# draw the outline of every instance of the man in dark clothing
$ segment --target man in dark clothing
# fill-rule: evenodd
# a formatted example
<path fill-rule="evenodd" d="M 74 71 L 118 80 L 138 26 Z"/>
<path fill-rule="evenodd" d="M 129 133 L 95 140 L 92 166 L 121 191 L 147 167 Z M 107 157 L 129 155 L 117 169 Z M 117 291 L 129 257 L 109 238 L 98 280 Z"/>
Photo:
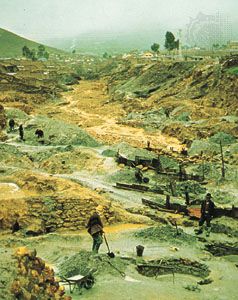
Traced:
<path fill-rule="evenodd" d="M 88 233 L 92 236 L 93 240 L 93 244 L 92 249 L 93 252 L 98 253 L 100 246 L 103 242 L 103 225 L 100 217 L 98 213 L 96 212 L 94 212 L 92 216 L 90 218 L 86 227 L 87 229 L 88 227 Z"/>
<path fill-rule="evenodd" d="M 43 130 L 39 129 L 38 128 L 35 132 L 35 136 L 36 134 L 38 138 L 39 139 L 44 137 L 44 133 Z"/>
<path fill-rule="evenodd" d="M 145 149 L 151 150 L 150 143 L 150 141 L 147 141 L 147 148 Z"/>
<path fill-rule="evenodd" d="M 15 123 L 14 119 L 10 119 L 9 122 L 10 132 L 14 130 Z"/>
<path fill-rule="evenodd" d="M 22 123 L 19 127 L 19 135 L 21 140 L 24 141 L 24 133 L 23 126 Z"/>
<path fill-rule="evenodd" d="M 143 179 L 143 175 L 140 169 L 138 167 L 135 172 L 135 176 L 136 180 L 140 183 L 142 183 Z"/>
<path fill-rule="evenodd" d="M 44 144 L 44 139 L 43 141 L 44 135 L 44 134 L 43 130 L 39 129 L 38 128 L 35 132 L 35 135 L 38 137 L 39 143 Z"/>
<path fill-rule="evenodd" d="M 20 226 L 18 220 L 15 220 L 14 225 L 13 223 L 11 230 L 12 228 L 12 233 L 14 233 L 20 230 Z"/>
<path fill-rule="evenodd" d="M 210 193 L 207 193 L 207 194 L 204 201 L 202 202 L 201 207 L 201 217 L 199 221 L 199 229 L 197 232 L 197 234 L 201 234 L 203 231 L 203 225 L 206 221 L 206 229 L 207 233 L 206 236 L 208 236 L 210 235 L 211 225 L 210 223 L 214 213 L 214 209 L 215 207 L 214 202 L 210 199 L 212 198 Z"/>

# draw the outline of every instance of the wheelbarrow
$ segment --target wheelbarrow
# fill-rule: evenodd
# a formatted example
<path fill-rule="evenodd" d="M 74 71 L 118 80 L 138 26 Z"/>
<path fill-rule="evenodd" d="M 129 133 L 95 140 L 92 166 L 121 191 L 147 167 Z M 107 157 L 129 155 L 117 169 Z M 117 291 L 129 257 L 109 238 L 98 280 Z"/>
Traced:
<path fill-rule="evenodd" d="M 67 278 L 63 276 L 62 275 L 62 280 L 59 281 L 62 283 L 64 284 L 62 285 L 68 285 L 70 293 L 73 293 L 75 289 L 78 289 L 79 292 L 82 288 L 88 289 L 92 288 L 95 282 L 95 280 L 92 274 L 91 273 L 85 276 L 81 275 L 77 275 Z"/>

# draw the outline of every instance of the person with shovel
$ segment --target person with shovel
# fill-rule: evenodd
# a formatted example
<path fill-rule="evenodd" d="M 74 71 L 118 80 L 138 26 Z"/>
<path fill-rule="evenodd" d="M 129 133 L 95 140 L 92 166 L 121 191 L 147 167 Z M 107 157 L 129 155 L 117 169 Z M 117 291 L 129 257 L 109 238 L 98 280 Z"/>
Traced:
<path fill-rule="evenodd" d="M 97 211 L 95 211 L 91 217 L 90 217 L 88 222 L 86 228 L 88 228 L 88 233 L 92 236 L 93 240 L 93 244 L 92 249 L 93 252 L 98 253 L 100 246 L 103 242 L 103 225 L 100 217 Z"/>

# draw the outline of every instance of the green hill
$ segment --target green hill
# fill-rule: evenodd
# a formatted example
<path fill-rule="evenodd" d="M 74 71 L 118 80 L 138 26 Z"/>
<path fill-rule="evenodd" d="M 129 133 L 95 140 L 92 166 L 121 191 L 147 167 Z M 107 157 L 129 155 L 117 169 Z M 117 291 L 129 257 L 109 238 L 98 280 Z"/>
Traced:
<path fill-rule="evenodd" d="M 31 49 L 33 48 L 37 49 L 37 48 L 40 44 L 36 42 L 29 40 L 15 34 L 4 29 L 0 29 L 0 58 L 12 58 L 22 56 L 22 46 L 26 46 Z M 50 47 L 46 46 L 46 50 L 50 53 L 63 53 L 63 51 Z"/>

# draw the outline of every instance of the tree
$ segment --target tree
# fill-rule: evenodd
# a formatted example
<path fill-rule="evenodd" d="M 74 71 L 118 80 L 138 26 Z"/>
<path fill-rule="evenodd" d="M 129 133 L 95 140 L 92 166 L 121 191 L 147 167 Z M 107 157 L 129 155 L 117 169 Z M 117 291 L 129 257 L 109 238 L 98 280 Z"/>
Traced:
<path fill-rule="evenodd" d="M 23 56 L 34 61 L 35 61 L 37 60 L 36 53 L 35 49 L 30 50 L 27 46 L 25 46 L 22 48 L 22 52 Z"/>
<path fill-rule="evenodd" d="M 176 49 L 179 49 L 179 40 L 175 40 L 175 38 L 172 32 L 167 31 L 166 33 L 165 40 L 165 48 L 169 51 Z"/>
<path fill-rule="evenodd" d="M 221 46 L 217 43 L 215 44 L 213 44 L 212 47 L 214 50 L 218 50 L 220 47 Z"/>
<path fill-rule="evenodd" d="M 40 45 L 38 46 L 37 57 L 39 58 L 43 58 L 44 56 L 45 50 L 46 52 L 44 45 Z"/>
<path fill-rule="evenodd" d="M 39 59 L 44 58 L 48 60 L 49 58 L 49 54 L 46 50 L 44 45 L 40 45 L 38 46 L 37 57 Z"/>
<path fill-rule="evenodd" d="M 31 50 L 26 46 L 25 45 L 22 49 L 22 53 L 24 57 L 29 58 L 30 58 L 30 56 Z"/>
<path fill-rule="evenodd" d="M 109 58 L 109 56 L 107 52 L 106 51 L 103 55 L 104 60 L 105 59 Z"/>
<path fill-rule="evenodd" d="M 46 50 L 44 53 L 44 58 L 48 60 L 49 58 L 49 54 Z"/>
<path fill-rule="evenodd" d="M 23 56 L 27 58 L 33 60 L 31 61 L 36 61 L 37 59 L 44 58 L 48 60 L 49 58 L 49 54 L 46 50 L 44 45 L 39 45 L 38 48 L 37 53 L 35 49 L 30 50 L 27 46 L 25 46 L 22 48 L 22 52 Z"/>
<path fill-rule="evenodd" d="M 29 58 L 33 60 L 31 61 L 36 61 L 37 60 L 36 51 L 37 50 L 33 49 L 30 51 L 30 57 Z"/>
<path fill-rule="evenodd" d="M 160 48 L 160 45 L 157 43 L 153 43 L 155 44 L 151 45 L 151 50 L 156 53 L 158 53 Z"/>

